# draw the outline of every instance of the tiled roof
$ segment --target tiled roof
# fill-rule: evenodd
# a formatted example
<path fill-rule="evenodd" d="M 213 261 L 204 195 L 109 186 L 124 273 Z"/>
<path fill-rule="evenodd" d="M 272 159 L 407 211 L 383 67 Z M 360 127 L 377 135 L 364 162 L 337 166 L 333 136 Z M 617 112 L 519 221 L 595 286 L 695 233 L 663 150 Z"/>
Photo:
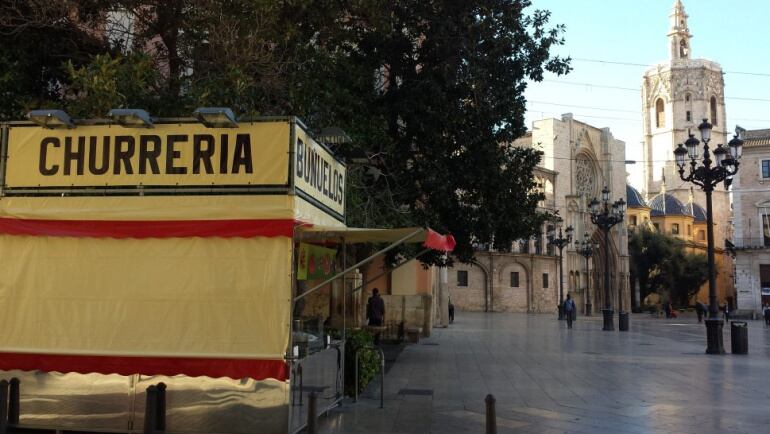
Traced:
<path fill-rule="evenodd" d="M 754 147 L 770 145 L 770 129 L 762 129 L 760 130 L 745 130 L 743 133 L 744 147 Z"/>
<path fill-rule="evenodd" d="M 700 205 L 690 202 L 686 206 L 689 212 L 689 214 L 693 216 L 696 222 L 706 222 L 707 216 L 705 210 Z"/>
<path fill-rule="evenodd" d="M 638 208 L 647 207 L 646 203 L 638 191 L 632 186 L 627 184 L 626 188 L 627 200 L 627 207 L 632 208 Z"/>
<path fill-rule="evenodd" d="M 652 210 L 650 216 L 684 215 L 692 215 L 687 207 L 680 201 L 670 194 L 657 194 L 651 201 L 649 205 Z"/>

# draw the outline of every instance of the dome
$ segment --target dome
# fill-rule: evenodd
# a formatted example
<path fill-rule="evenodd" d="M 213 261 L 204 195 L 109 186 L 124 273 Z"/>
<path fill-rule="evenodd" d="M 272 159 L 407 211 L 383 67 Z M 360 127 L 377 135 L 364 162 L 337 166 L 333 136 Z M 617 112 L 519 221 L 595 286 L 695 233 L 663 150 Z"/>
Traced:
<path fill-rule="evenodd" d="M 686 205 L 690 215 L 694 217 L 695 222 L 707 222 L 707 215 L 704 209 L 699 205 L 691 202 Z"/>
<path fill-rule="evenodd" d="M 626 188 L 627 202 L 627 208 L 638 208 L 647 207 L 646 203 L 639 192 L 635 188 L 628 184 L 627 184 Z"/>
<path fill-rule="evenodd" d="M 650 209 L 652 207 L 651 216 L 683 215 L 691 216 L 690 209 L 672 195 L 665 193 L 667 194 L 658 194 L 650 201 Z"/>

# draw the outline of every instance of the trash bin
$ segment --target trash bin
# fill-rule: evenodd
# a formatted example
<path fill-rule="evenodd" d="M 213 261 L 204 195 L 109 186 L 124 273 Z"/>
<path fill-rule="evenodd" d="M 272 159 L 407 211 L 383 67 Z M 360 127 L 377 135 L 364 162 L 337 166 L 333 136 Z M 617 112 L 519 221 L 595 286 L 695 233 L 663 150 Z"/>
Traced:
<path fill-rule="evenodd" d="M 629 329 L 629 313 L 627 312 L 619 312 L 619 331 L 628 331 Z"/>
<path fill-rule="evenodd" d="M 731 321 L 731 348 L 733 354 L 748 354 L 748 330 L 747 323 L 742 321 Z"/>

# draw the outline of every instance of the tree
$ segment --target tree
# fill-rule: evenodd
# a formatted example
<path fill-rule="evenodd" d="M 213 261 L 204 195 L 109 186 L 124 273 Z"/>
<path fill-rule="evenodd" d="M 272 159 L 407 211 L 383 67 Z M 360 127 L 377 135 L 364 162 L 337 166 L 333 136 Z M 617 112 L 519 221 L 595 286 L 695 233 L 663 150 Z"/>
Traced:
<path fill-rule="evenodd" d="M 549 12 L 536 10 L 529 13 L 530 0 L 478 0 L 474 2 L 405 0 L 290 1 L 246 0 L 83 0 L 60 3 L 31 0 L 29 8 L 17 7 L 20 1 L 0 0 L 0 11 L 13 18 L 0 21 L 0 43 L 23 41 L 37 30 L 43 39 L 52 28 L 66 33 L 73 42 L 55 58 L 29 59 L 0 47 L 0 58 L 14 57 L 21 63 L 0 67 L 0 89 L 17 104 L 6 111 L 8 117 L 20 117 L 26 109 L 44 105 L 65 107 L 84 117 L 103 117 L 107 105 L 146 108 L 158 116 L 186 116 L 197 106 L 230 106 L 243 115 L 297 115 L 316 128 L 335 125 L 348 132 L 354 143 L 336 149 L 342 154 L 364 153 L 369 159 L 368 167 L 350 165 L 347 207 L 349 225 L 381 226 L 422 225 L 452 233 L 458 241 L 456 256 L 465 261 L 472 259 L 474 243 L 492 244 L 499 250 L 509 250 L 513 241 L 533 235 L 548 216 L 536 209 L 541 198 L 532 176 L 542 154 L 537 150 L 516 148 L 509 144 L 524 133 L 525 91 L 528 81 L 541 81 L 545 72 L 568 73 L 570 60 L 551 55 L 552 47 L 562 44 L 563 25 L 548 29 Z M 2 85 L 35 76 L 35 80 L 20 88 Z M 23 51 L 41 52 L 25 44 Z M 370 176 L 374 166 L 381 177 Z M 430 263 L 438 257 L 423 257 Z"/>
<path fill-rule="evenodd" d="M 677 238 L 657 232 L 648 228 L 641 227 L 631 232 L 629 239 L 629 250 L 631 262 L 631 273 L 638 277 L 640 288 L 640 294 L 643 299 L 652 292 L 663 293 L 668 293 L 673 302 L 681 306 L 687 306 L 691 297 L 696 294 L 708 278 L 707 260 L 705 255 L 686 251 L 686 244 Z"/>

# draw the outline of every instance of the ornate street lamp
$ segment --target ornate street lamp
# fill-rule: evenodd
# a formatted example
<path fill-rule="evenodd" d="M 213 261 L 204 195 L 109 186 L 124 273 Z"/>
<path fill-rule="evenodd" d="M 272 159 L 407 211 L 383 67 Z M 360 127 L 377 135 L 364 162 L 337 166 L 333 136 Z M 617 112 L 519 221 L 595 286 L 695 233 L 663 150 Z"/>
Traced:
<path fill-rule="evenodd" d="M 614 330 L 613 319 L 613 312 L 611 304 L 609 277 L 609 247 L 610 229 L 617 224 L 623 222 L 626 204 L 622 198 L 611 204 L 609 204 L 610 191 L 606 185 L 602 191 L 602 202 L 594 198 L 589 204 L 592 224 L 594 224 L 604 232 L 604 283 L 605 307 L 602 311 L 604 321 L 603 326 L 603 330 L 608 331 Z M 619 291 L 619 316 L 622 320 L 622 296 L 620 288 Z M 622 326 L 628 322 L 620 321 L 621 326 L 620 329 L 624 331 L 628 328 Z"/>
<path fill-rule="evenodd" d="M 565 231 L 566 237 L 562 232 L 562 227 L 559 225 L 559 233 L 557 238 L 552 231 L 549 235 L 550 241 L 548 243 L 558 248 L 559 252 L 559 294 L 558 317 L 559 320 L 564 320 L 564 309 L 563 302 L 564 304 L 563 287 L 563 264 L 562 251 L 565 246 L 571 243 L 573 230 L 572 226 L 568 226 Z"/>
<path fill-rule="evenodd" d="M 691 133 L 684 145 L 679 144 L 674 153 L 680 176 L 683 181 L 692 183 L 702 188 L 706 196 L 708 269 L 709 273 L 709 314 L 706 320 L 707 338 L 706 354 L 725 354 L 722 335 L 724 322 L 719 318 L 716 297 L 716 274 L 714 258 L 714 244 L 712 198 L 712 192 L 720 182 L 725 182 L 725 188 L 729 187 L 732 177 L 737 173 L 742 152 L 743 141 L 737 135 L 728 143 L 729 151 L 720 143 L 711 153 L 709 147 L 712 126 L 705 118 L 698 128 L 701 136 L 700 142 Z M 687 157 L 690 161 L 689 173 L 685 177 L 685 168 Z M 698 147 L 703 143 L 703 159 L 699 159 Z M 714 160 L 710 159 L 713 153 Z"/>
<path fill-rule="evenodd" d="M 590 294 L 590 280 L 589 259 L 598 248 L 599 245 L 590 240 L 588 233 L 584 233 L 584 240 L 580 242 L 577 248 L 578 253 L 582 255 L 585 259 L 586 292 L 586 301 L 585 312 L 586 316 L 592 316 L 592 306 Z"/>

